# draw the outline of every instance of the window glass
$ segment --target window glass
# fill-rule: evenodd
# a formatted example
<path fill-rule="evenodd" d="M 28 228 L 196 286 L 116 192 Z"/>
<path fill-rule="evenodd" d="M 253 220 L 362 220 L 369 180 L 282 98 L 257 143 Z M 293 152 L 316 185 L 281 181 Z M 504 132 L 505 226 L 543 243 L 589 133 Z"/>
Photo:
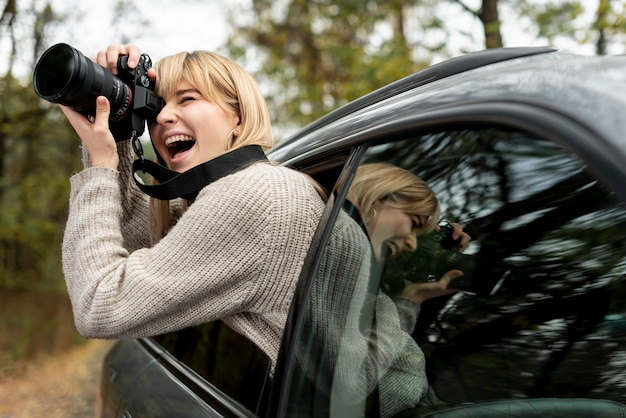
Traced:
<path fill-rule="evenodd" d="M 435 190 L 442 204 L 444 217 L 465 225 L 473 240 L 466 254 L 474 259 L 469 274 L 484 295 L 460 292 L 446 300 L 426 301 L 414 336 L 428 355 L 429 377 L 439 396 L 452 403 L 503 398 L 563 397 L 587 397 L 624 401 L 624 355 L 626 291 L 624 277 L 626 271 L 625 212 L 579 160 L 554 144 L 528 137 L 524 134 L 487 130 L 478 132 L 443 133 L 429 137 L 427 143 L 438 144 L 437 153 L 424 153 L 419 169 Z"/>
<path fill-rule="evenodd" d="M 396 218 L 387 217 L 398 205 L 365 204 L 349 194 L 352 204 L 345 204 L 323 252 L 307 304 L 305 326 L 298 350 L 303 371 L 290 393 L 293 407 L 309 410 L 326 408 L 329 416 L 392 416 L 409 408 L 481 403 L 496 399 L 585 398 L 625 402 L 626 341 L 626 248 L 625 244 L 626 212 L 579 160 L 555 144 L 520 133 L 494 129 L 442 132 L 369 148 L 350 187 L 353 192 L 362 170 L 382 163 L 409 172 L 424 180 L 439 200 L 441 219 L 461 226 L 473 238 L 462 253 L 444 247 L 445 229 L 427 233 L 421 228 L 438 217 L 423 206 L 401 210 L 413 222 L 413 238 L 399 233 L 403 213 Z M 450 282 L 461 291 L 427 299 L 418 304 L 403 297 L 407 284 L 437 281 L 450 270 L 462 270 L 464 274 Z M 393 187 L 396 175 L 378 175 L 378 181 L 385 187 Z"/>
<path fill-rule="evenodd" d="M 175 357 L 220 390 L 254 412 L 263 409 L 268 394 L 271 365 L 269 357 L 262 352 L 254 343 L 234 331 L 221 321 L 212 322 L 155 337 L 155 339 Z"/>

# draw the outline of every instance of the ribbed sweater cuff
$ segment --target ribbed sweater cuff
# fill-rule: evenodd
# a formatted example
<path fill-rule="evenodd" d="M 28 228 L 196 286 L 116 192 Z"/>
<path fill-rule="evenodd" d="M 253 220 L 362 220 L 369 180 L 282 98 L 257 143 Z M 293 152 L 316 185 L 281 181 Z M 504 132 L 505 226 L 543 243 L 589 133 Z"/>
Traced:
<path fill-rule="evenodd" d="M 120 172 L 113 169 L 102 167 L 91 167 L 85 169 L 78 173 L 70 177 L 71 193 L 70 200 L 73 200 L 80 191 L 84 185 L 94 181 L 105 181 L 114 180 L 116 183 Z"/>

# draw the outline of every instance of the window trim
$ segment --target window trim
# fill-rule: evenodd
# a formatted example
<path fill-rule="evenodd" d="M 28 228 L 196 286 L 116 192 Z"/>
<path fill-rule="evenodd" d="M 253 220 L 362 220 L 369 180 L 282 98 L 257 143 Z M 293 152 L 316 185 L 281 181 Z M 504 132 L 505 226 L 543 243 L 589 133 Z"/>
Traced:
<path fill-rule="evenodd" d="M 240 404 L 234 399 L 222 392 L 188 366 L 175 358 L 172 354 L 151 338 L 142 338 L 137 340 L 141 347 L 150 353 L 158 362 L 166 372 L 170 373 L 173 377 L 172 381 L 178 382 L 181 390 L 187 392 L 190 390 L 197 396 L 203 400 L 208 408 L 215 413 L 210 414 L 215 417 L 232 417 L 245 418 L 258 417 L 255 414 Z"/>

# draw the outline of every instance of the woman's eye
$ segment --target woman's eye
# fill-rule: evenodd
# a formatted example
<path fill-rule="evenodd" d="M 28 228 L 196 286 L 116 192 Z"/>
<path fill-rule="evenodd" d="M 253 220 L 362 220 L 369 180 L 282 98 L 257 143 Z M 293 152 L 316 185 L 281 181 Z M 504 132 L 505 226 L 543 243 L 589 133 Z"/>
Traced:
<path fill-rule="evenodd" d="M 181 104 L 187 102 L 196 100 L 195 99 L 195 98 L 191 96 L 185 96 L 181 98 L 180 101 Z"/>

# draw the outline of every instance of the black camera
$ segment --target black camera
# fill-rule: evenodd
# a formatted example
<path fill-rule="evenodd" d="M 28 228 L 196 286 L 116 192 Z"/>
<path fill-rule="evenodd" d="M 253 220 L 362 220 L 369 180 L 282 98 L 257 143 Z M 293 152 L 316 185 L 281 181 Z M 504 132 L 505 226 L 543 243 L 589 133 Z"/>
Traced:
<path fill-rule="evenodd" d="M 454 250 L 460 242 L 452 238 L 453 229 L 449 224 L 443 223 L 439 230 L 418 237 L 418 248 L 413 252 L 404 252 L 392 257 L 387 260 L 382 280 L 382 289 L 392 295 L 397 295 L 409 282 L 426 282 L 439 280 L 447 272 L 451 270 L 462 270 L 463 275 L 452 280 L 449 287 L 451 287 L 486 296 L 492 294 L 495 286 L 502 276 L 501 267 L 482 259 L 479 255 L 467 255 Z"/>
<path fill-rule="evenodd" d="M 144 132 L 146 121 L 154 120 L 164 105 L 162 99 L 154 93 L 154 85 L 149 79 L 147 73 L 152 64 L 150 57 L 145 54 L 141 55 L 138 65 L 133 70 L 127 67 L 128 56 L 121 56 L 118 61 L 118 76 L 113 75 L 110 71 L 87 58 L 78 50 L 67 44 L 59 43 L 51 47 L 42 54 L 35 67 L 33 79 L 34 90 L 38 96 L 48 101 L 68 106 L 87 116 L 95 116 L 96 98 L 101 95 L 107 97 L 111 106 L 110 127 L 116 141 L 128 139 L 134 130 L 137 137 Z"/>

